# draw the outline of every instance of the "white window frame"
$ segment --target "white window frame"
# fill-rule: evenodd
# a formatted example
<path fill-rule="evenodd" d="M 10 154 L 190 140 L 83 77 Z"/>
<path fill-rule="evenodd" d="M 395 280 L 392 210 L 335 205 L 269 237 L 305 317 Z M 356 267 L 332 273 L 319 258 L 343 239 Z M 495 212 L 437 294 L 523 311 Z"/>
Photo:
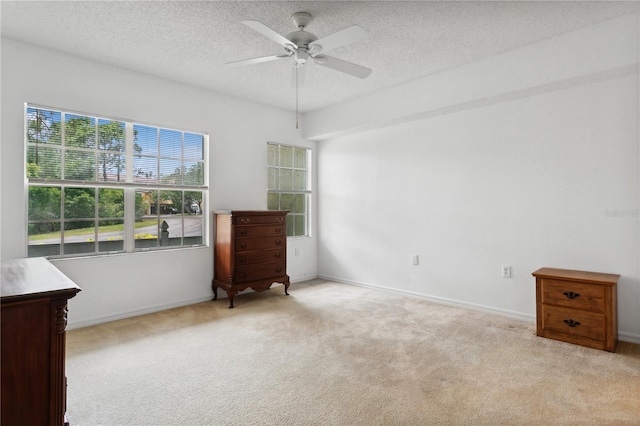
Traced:
<path fill-rule="evenodd" d="M 305 195 L 305 212 L 301 213 L 295 212 L 279 205 L 277 210 L 289 210 L 287 217 L 287 234 L 288 238 L 308 238 L 312 237 L 312 213 L 312 157 L 313 153 L 311 148 L 284 144 L 273 142 L 267 142 L 267 152 L 270 145 L 278 147 L 279 155 L 281 147 L 304 150 L 306 155 L 306 167 L 300 168 L 295 165 L 295 152 L 294 155 L 294 162 L 291 167 L 282 165 L 279 157 L 278 161 L 278 165 L 271 165 L 267 157 L 267 172 L 269 176 L 270 171 L 274 171 L 276 178 L 276 187 L 269 187 L 269 178 L 267 184 L 267 197 L 271 194 L 276 194 L 280 195 L 284 194 L 301 195 Z M 281 188 L 279 178 L 281 169 L 292 170 L 292 174 L 298 171 L 306 171 L 306 189 L 296 188 L 294 184 L 292 189 L 286 188 Z M 305 231 L 303 235 L 296 235 L 295 225 L 297 216 L 304 216 L 305 227 Z M 270 207 L 268 200 L 268 208 Z M 292 231 L 293 235 L 290 235 Z"/>
<path fill-rule="evenodd" d="M 24 106 L 25 169 L 27 200 L 30 187 L 91 188 L 99 189 L 106 188 L 124 190 L 124 233 L 122 250 L 112 251 L 100 251 L 98 222 L 103 219 L 98 216 L 98 202 L 94 201 L 96 213 L 94 217 L 86 220 L 94 222 L 95 245 L 93 251 L 74 254 L 65 254 L 64 247 L 65 199 L 64 194 L 60 198 L 60 217 L 49 220 L 29 220 L 29 206 L 27 201 L 26 224 L 42 222 L 49 223 L 58 223 L 61 229 L 58 255 L 36 255 L 31 257 L 63 258 L 74 257 L 99 256 L 155 250 L 182 249 L 196 247 L 209 247 L 208 231 L 209 227 L 208 207 L 209 185 L 209 136 L 205 132 L 171 128 L 124 119 L 108 117 L 27 103 Z M 64 178 L 64 152 L 68 149 L 65 145 L 64 124 L 62 126 L 60 145 L 50 144 L 46 146 L 61 149 L 60 163 L 61 171 L 60 179 L 29 177 L 27 173 L 27 153 L 30 146 L 28 135 L 29 112 L 30 108 L 61 114 L 61 122 L 65 123 L 65 115 L 73 115 L 95 119 L 96 135 L 98 134 L 98 124 L 101 119 L 125 123 L 125 150 L 124 154 L 126 167 L 122 181 L 100 181 L 96 175 L 96 181 L 69 180 Z M 134 177 L 134 125 L 137 125 L 182 132 L 182 153 L 180 159 L 184 166 L 184 133 L 199 135 L 203 136 L 202 161 L 203 183 L 194 185 L 184 184 L 165 184 L 158 182 L 148 183 L 136 181 Z M 202 192 L 202 201 L 199 207 L 202 233 L 200 244 L 184 244 L 184 231 L 180 236 L 181 245 L 160 246 L 161 233 L 158 229 L 156 248 L 136 248 L 135 230 L 136 212 L 136 192 L 143 190 L 181 191 L 183 206 L 185 192 Z M 99 150 L 97 143 L 95 148 L 74 148 L 74 150 L 103 153 L 110 151 Z M 27 231 L 25 253 L 25 257 L 29 257 L 29 234 Z M 162 221 L 160 211 L 154 216 L 158 218 L 159 229 Z M 180 222 L 184 230 L 184 216 Z M 96 173 L 100 172 L 96 162 Z M 162 157 L 158 151 L 158 159 Z"/>

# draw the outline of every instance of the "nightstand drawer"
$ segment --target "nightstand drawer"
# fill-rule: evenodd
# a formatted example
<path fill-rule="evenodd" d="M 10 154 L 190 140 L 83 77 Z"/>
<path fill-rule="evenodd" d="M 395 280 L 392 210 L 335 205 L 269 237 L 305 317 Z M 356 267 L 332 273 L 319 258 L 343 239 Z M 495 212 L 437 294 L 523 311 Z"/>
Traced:
<path fill-rule="evenodd" d="M 272 225 L 248 226 L 240 226 L 236 227 L 236 238 L 252 237 L 259 236 L 271 236 L 284 235 L 286 230 L 286 225 L 282 224 L 276 224 Z"/>
<path fill-rule="evenodd" d="M 270 263 L 236 268 L 235 279 L 235 283 L 240 283 L 282 276 L 286 274 L 286 268 L 284 262 L 280 262 L 276 263 Z"/>
<path fill-rule="evenodd" d="M 282 248 L 286 247 L 286 236 L 278 236 L 276 237 L 253 238 L 241 239 L 237 239 L 235 245 L 235 252 L 243 251 L 260 250 L 269 249 Z"/>
<path fill-rule="evenodd" d="M 601 313 L 604 313 L 604 290 L 603 286 L 569 281 L 541 278 L 542 292 L 542 303 L 550 305 L 562 306 L 574 309 L 578 309 Z"/>
<path fill-rule="evenodd" d="M 542 327 L 544 331 L 557 332 L 578 337 L 582 337 L 599 341 L 603 341 L 605 337 L 605 316 L 602 314 L 547 306 L 543 306 L 542 311 L 543 323 Z"/>
<path fill-rule="evenodd" d="M 266 250 L 256 251 L 240 252 L 235 255 L 235 265 L 239 267 L 241 266 L 280 261 L 286 259 L 284 249 L 275 249 L 273 250 Z"/>

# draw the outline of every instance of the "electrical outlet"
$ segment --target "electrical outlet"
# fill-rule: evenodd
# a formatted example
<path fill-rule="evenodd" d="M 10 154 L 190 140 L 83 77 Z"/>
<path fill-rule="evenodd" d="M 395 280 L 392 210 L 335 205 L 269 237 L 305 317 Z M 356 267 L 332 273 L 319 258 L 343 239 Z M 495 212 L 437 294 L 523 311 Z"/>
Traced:
<path fill-rule="evenodd" d="M 298 248 L 295 248 L 294 251 L 294 256 L 297 256 L 295 257 L 299 256 L 300 253 Z"/>
<path fill-rule="evenodd" d="M 419 256 L 416 254 L 411 256 L 412 265 L 419 265 Z"/>
<path fill-rule="evenodd" d="M 507 278 L 511 278 L 511 266 L 506 265 L 502 265 L 502 277 Z"/>

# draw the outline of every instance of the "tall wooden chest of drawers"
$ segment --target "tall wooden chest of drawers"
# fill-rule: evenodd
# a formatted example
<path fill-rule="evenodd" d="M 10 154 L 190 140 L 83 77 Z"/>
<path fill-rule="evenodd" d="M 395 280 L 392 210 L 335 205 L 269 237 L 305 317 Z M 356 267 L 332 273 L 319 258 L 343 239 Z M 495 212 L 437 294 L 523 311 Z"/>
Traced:
<path fill-rule="evenodd" d="M 66 424 L 65 330 L 67 323 L 67 301 L 79 292 L 80 288 L 44 258 L 14 260 L 2 263 L 1 332 L 1 425 L 42 425 L 53 426 Z"/>
<path fill-rule="evenodd" d="M 212 284 L 215 301 L 217 297 L 217 289 L 221 288 L 227 292 L 230 304 L 228 308 L 233 308 L 234 296 L 240 292 L 249 288 L 258 291 L 267 290 L 275 282 L 285 284 L 285 294 L 288 295 L 290 280 L 286 272 L 286 216 L 289 211 L 214 211 L 216 228 L 215 232 L 214 277 Z"/>
<path fill-rule="evenodd" d="M 550 268 L 542 268 L 532 273 L 536 278 L 536 301 L 537 335 L 593 348 L 614 352 L 617 342 L 617 283 L 620 275 Z"/>

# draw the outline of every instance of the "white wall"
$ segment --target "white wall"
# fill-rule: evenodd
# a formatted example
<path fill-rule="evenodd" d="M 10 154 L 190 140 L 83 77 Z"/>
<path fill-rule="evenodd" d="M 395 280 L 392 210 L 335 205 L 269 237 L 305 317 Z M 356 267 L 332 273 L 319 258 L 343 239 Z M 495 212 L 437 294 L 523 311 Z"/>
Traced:
<path fill-rule="evenodd" d="M 26 257 L 26 210 L 24 160 L 24 102 L 111 117 L 135 120 L 145 123 L 205 132 L 210 135 L 210 209 L 266 209 L 266 141 L 272 141 L 315 149 L 315 142 L 304 140 L 295 128 L 295 117 L 293 113 L 249 102 L 90 61 L 2 38 L 1 87 L 2 91 L 1 110 L 1 259 L 5 260 Z M 213 247 L 60 260 L 52 262 L 83 289 L 70 303 L 69 325 L 75 327 L 210 299 L 213 295 L 210 286 L 213 275 Z M 294 282 L 314 278 L 317 274 L 316 242 L 314 238 L 289 240 L 288 272 Z M 295 247 L 299 250 L 299 257 L 292 256 Z"/>
<path fill-rule="evenodd" d="M 618 297 L 620 339 L 640 342 L 639 142 L 638 15 L 631 15 L 466 66 L 366 98 L 306 116 L 307 136 L 326 139 L 318 143 L 319 181 L 319 275 L 352 283 L 389 288 L 442 301 L 469 305 L 530 320 L 535 317 L 535 281 L 530 273 L 543 266 L 615 273 L 620 274 Z M 549 58 L 571 56 L 577 51 L 592 58 L 578 66 L 570 59 L 557 64 L 540 80 L 538 63 L 549 63 Z M 406 94 L 422 99 L 429 99 L 435 86 L 440 94 L 450 90 L 458 104 L 444 97 L 413 103 Z M 607 50 L 602 40 L 610 41 L 616 56 L 598 56 L 598 52 Z M 501 278 L 501 265 L 511 265 L 513 278 Z M 385 122 L 384 110 L 392 116 L 400 110 L 404 113 Z M 419 266 L 410 265 L 413 254 L 419 255 Z M 472 94 L 455 92 L 478 85 Z"/>

